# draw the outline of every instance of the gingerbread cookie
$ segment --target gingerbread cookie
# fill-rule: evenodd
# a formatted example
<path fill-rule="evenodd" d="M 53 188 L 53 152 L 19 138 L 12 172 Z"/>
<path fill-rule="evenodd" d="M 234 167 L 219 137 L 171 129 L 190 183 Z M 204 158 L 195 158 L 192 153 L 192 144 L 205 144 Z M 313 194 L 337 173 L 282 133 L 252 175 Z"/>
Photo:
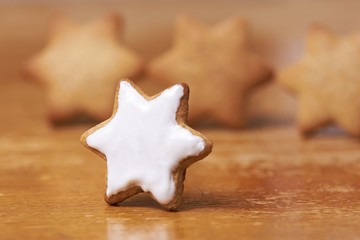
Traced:
<path fill-rule="evenodd" d="M 337 37 L 324 28 L 317 26 L 313 26 L 308 33 L 307 46 L 304 55 L 296 64 L 285 69 L 279 74 L 278 81 L 285 86 L 296 93 L 299 100 L 298 123 L 301 132 L 305 133 L 309 133 L 328 123 L 336 123 L 348 132 L 356 136 L 360 136 L 360 42 L 360 38 L 359 34 L 346 36 L 341 38 Z"/>
<path fill-rule="evenodd" d="M 85 114 L 97 120 L 101 121 L 107 118 L 111 115 L 112 107 L 111 109 L 116 83 L 122 78 L 135 76 L 141 71 L 143 63 L 141 59 L 131 50 L 125 47 L 118 35 L 121 29 L 122 21 L 117 14 L 110 14 L 104 17 L 87 24 L 81 25 L 70 20 L 61 17 L 56 20 L 52 28 L 52 33 L 45 48 L 31 59 L 26 67 L 31 76 L 45 87 L 47 95 L 49 116 L 54 121 L 70 120 L 74 115 L 81 114 Z"/>
<path fill-rule="evenodd" d="M 189 17 L 182 16 L 177 20 L 175 37 L 173 47 L 162 55 L 153 60 L 147 69 L 148 74 L 154 81 L 158 79 L 167 85 L 182 81 L 186 81 L 192 90 L 191 101 L 191 112 L 189 117 L 190 123 L 195 123 L 210 117 L 222 124 L 233 127 L 239 127 L 244 125 L 244 97 L 250 88 L 268 80 L 273 74 L 272 68 L 260 57 L 251 51 L 248 39 L 248 26 L 244 20 L 240 18 L 233 18 L 210 27 Z"/>
<path fill-rule="evenodd" d="M 178 84 L 152 97 L 147 96 L 138 87 L 128 80 L 122 80 L 119 85 L 116 94 L 113 114 L 111 118 L 84 133 L 81 138 L 82 144 L 105 159 L 107 163 L 107 183 L 105 197 L 105 201 L 110 204 L 117 204 L 132 196 L 141 192 L 149 192 L 153 198 L 167 209 L 175 209 L 180 205 L 186 170 L 191 164 L 205 157 L 211 152 L 212 142 L 198 132 L 192 129 L 186 125 L 188 110 L 189 87 L 185 84 Z"/>

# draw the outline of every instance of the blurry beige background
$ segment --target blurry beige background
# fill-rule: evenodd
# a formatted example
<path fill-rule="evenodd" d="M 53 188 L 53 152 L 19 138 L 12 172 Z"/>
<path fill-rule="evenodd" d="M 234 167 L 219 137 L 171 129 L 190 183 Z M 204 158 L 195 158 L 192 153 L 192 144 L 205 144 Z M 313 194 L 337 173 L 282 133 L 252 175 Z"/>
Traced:
<path fill-rule="evenodd" d="M 251 25 L 254 49 L 268 60 L 278 70 L 295 61 L 302 53 L 304 45 L 304 40 L 308 26 L 314 23 L 322 24 L 339 34 L 344 34 L 360 31 L 360 1 L 267 1 L 164 1 L 155 0 L 117 1 L 87 1 L 83 0 L 71 1 L 47 1 L 17 0 L 15 1 L 0 1 L 0 86 L 1 90 L 0 101 L 7 101 L 5 109 L 1 109 L 1 119 L 9 125 L 0 127 L 0 130 L 8 130 L 9 126 L 19 129 L 26 128 L 25 118 L 38 118 L 39 122 L 45 122 L 45 111 L 44 94 L 37 86 L 25 81 L 21 73 L 22 65 L 31 55 L 41 49 L 45 43 L 49 25 L 54 14 L 62 13 L 80 21 L 86 21 L 111 11 L 121 13 L 125 20 L 125 42 L 148 60 L 167 49 L 171 44 L 175 16 L 180 13 L 189 14 L 207 23 L 212 24 L 232 16 L 244 16 Z M 266 119 L 272 122 L 288 122 L 293 120 L 296 109 L 296 100 L 275 83 L 270 83 L 257 91 L 249 97 L 249 113 L 252 119 Z M 145 90 L 153 94 L 154 90 L 149 82 L 144 84 Z M 22 107 L 14 104 L 14 98 L 21 98 Z M 28 106 L 28 99 L 32 99 L 32 106 Z M 36 108 L 38 111 L 29 111 L 28 108 Z"/>

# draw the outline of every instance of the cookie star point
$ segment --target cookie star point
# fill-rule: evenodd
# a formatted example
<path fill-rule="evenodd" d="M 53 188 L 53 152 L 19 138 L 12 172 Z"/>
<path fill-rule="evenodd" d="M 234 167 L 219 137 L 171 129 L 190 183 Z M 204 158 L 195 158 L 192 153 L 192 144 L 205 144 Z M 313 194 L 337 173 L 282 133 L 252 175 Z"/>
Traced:
<path fill-rule="evenodd" d="M 108 120 L 87 131 L 80 139 L 83 144 L 107 160 L 107 185 L 105 200 L 111 204 L 116 204 L 142 191 L 149 193 L 163 206 L 172 210 L 180 204 L 185 173 L 185 169 L 194 162 L 200 160 L 210 153 L 212 146 L 211 141 L 186 125 L 186 114 L 182 113 L 187 110 L 187 97 L 188 91 L 186 85 L 182 84 L 175 85 L 152 97 L 147 96 L 135 85 L 128 80 L 120 82 L 115 100 L 113 116 Z"/>
<path fill-rule="evenodd" d="M 315 54 L 322 51 L 326 51 L 330 48 L 335 46 L 337 39 L 335 35 L 332 32 L 322 25 L 315 24 L 310 27 L 306 41 L 306 44 L 307 54 Z"/>

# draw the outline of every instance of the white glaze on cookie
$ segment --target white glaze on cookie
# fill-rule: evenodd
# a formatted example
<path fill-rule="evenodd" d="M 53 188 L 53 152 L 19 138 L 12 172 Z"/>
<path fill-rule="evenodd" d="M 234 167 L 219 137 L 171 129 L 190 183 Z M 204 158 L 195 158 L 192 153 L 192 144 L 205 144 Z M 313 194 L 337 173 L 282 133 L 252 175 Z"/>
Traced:
<path fill-rule="evenodd" d="M 197 156 L 205 147 L 204 140 L 198 136 L 194 135 L 188 130 L 180 126 L 176 120 L 176 113 L 180 104 L 180 100 L 184 93 L 183 85 L 175 85 L 161 93 L 158 97 L 149 101 L 146 99 L 133 88 L 131 84 L 125 81 L 121 81 L 118 96 L 118 108 L 115 115 L 110 122 L 87 137 L 86 141 L 89 146 L 99 151 L 105 155 L 107 160 L 107 185 L 106 196 L 110 197 L 133 186 L 139 186 L 146 192 L 151 192 L 154 197 L 162 204 L 167 204 L 174 198 L 175 192 L 175 185 L 172 174 L 175 169 L 182 160 L 190 156 Z"/>

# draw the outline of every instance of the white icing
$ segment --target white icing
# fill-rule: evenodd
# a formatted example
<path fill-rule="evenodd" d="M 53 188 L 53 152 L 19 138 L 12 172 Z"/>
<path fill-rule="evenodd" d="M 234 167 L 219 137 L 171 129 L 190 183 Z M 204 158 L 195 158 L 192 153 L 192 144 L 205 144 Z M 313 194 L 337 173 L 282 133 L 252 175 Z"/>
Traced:
<path fill-rule="evenodd" d="M 180 100 L 184 93 L 182 85 L 176 85 L 166 90 L 158 97 L 150 101 L 147 100 L 134 89 L 131 84 L 125 81 L 121 81 L 118 96 L 118 108 L 116 114 L 108 124 L 88 136 L 86 140 L 89 146 L 103 153 L 107 159 L 107 167 L 108 171 L 106 196 L 109 197 L 121 191 L 124 191 L 135 185 L 139 186 L 146 192 L 151 192 L 154 197 L 161 203 L 165 204 L 169 202 L 174 198 L 175 190 L 175 185 L 173 179 L 172 172 L 178 165 L 181 160 L 187 157 L 197 155 L 204 149 L 205 145 L 204 140 L 198 136 L 194 135 L 188 130 L 180 126 L 176 121 L 176 112 L 180 104 Z"/>

